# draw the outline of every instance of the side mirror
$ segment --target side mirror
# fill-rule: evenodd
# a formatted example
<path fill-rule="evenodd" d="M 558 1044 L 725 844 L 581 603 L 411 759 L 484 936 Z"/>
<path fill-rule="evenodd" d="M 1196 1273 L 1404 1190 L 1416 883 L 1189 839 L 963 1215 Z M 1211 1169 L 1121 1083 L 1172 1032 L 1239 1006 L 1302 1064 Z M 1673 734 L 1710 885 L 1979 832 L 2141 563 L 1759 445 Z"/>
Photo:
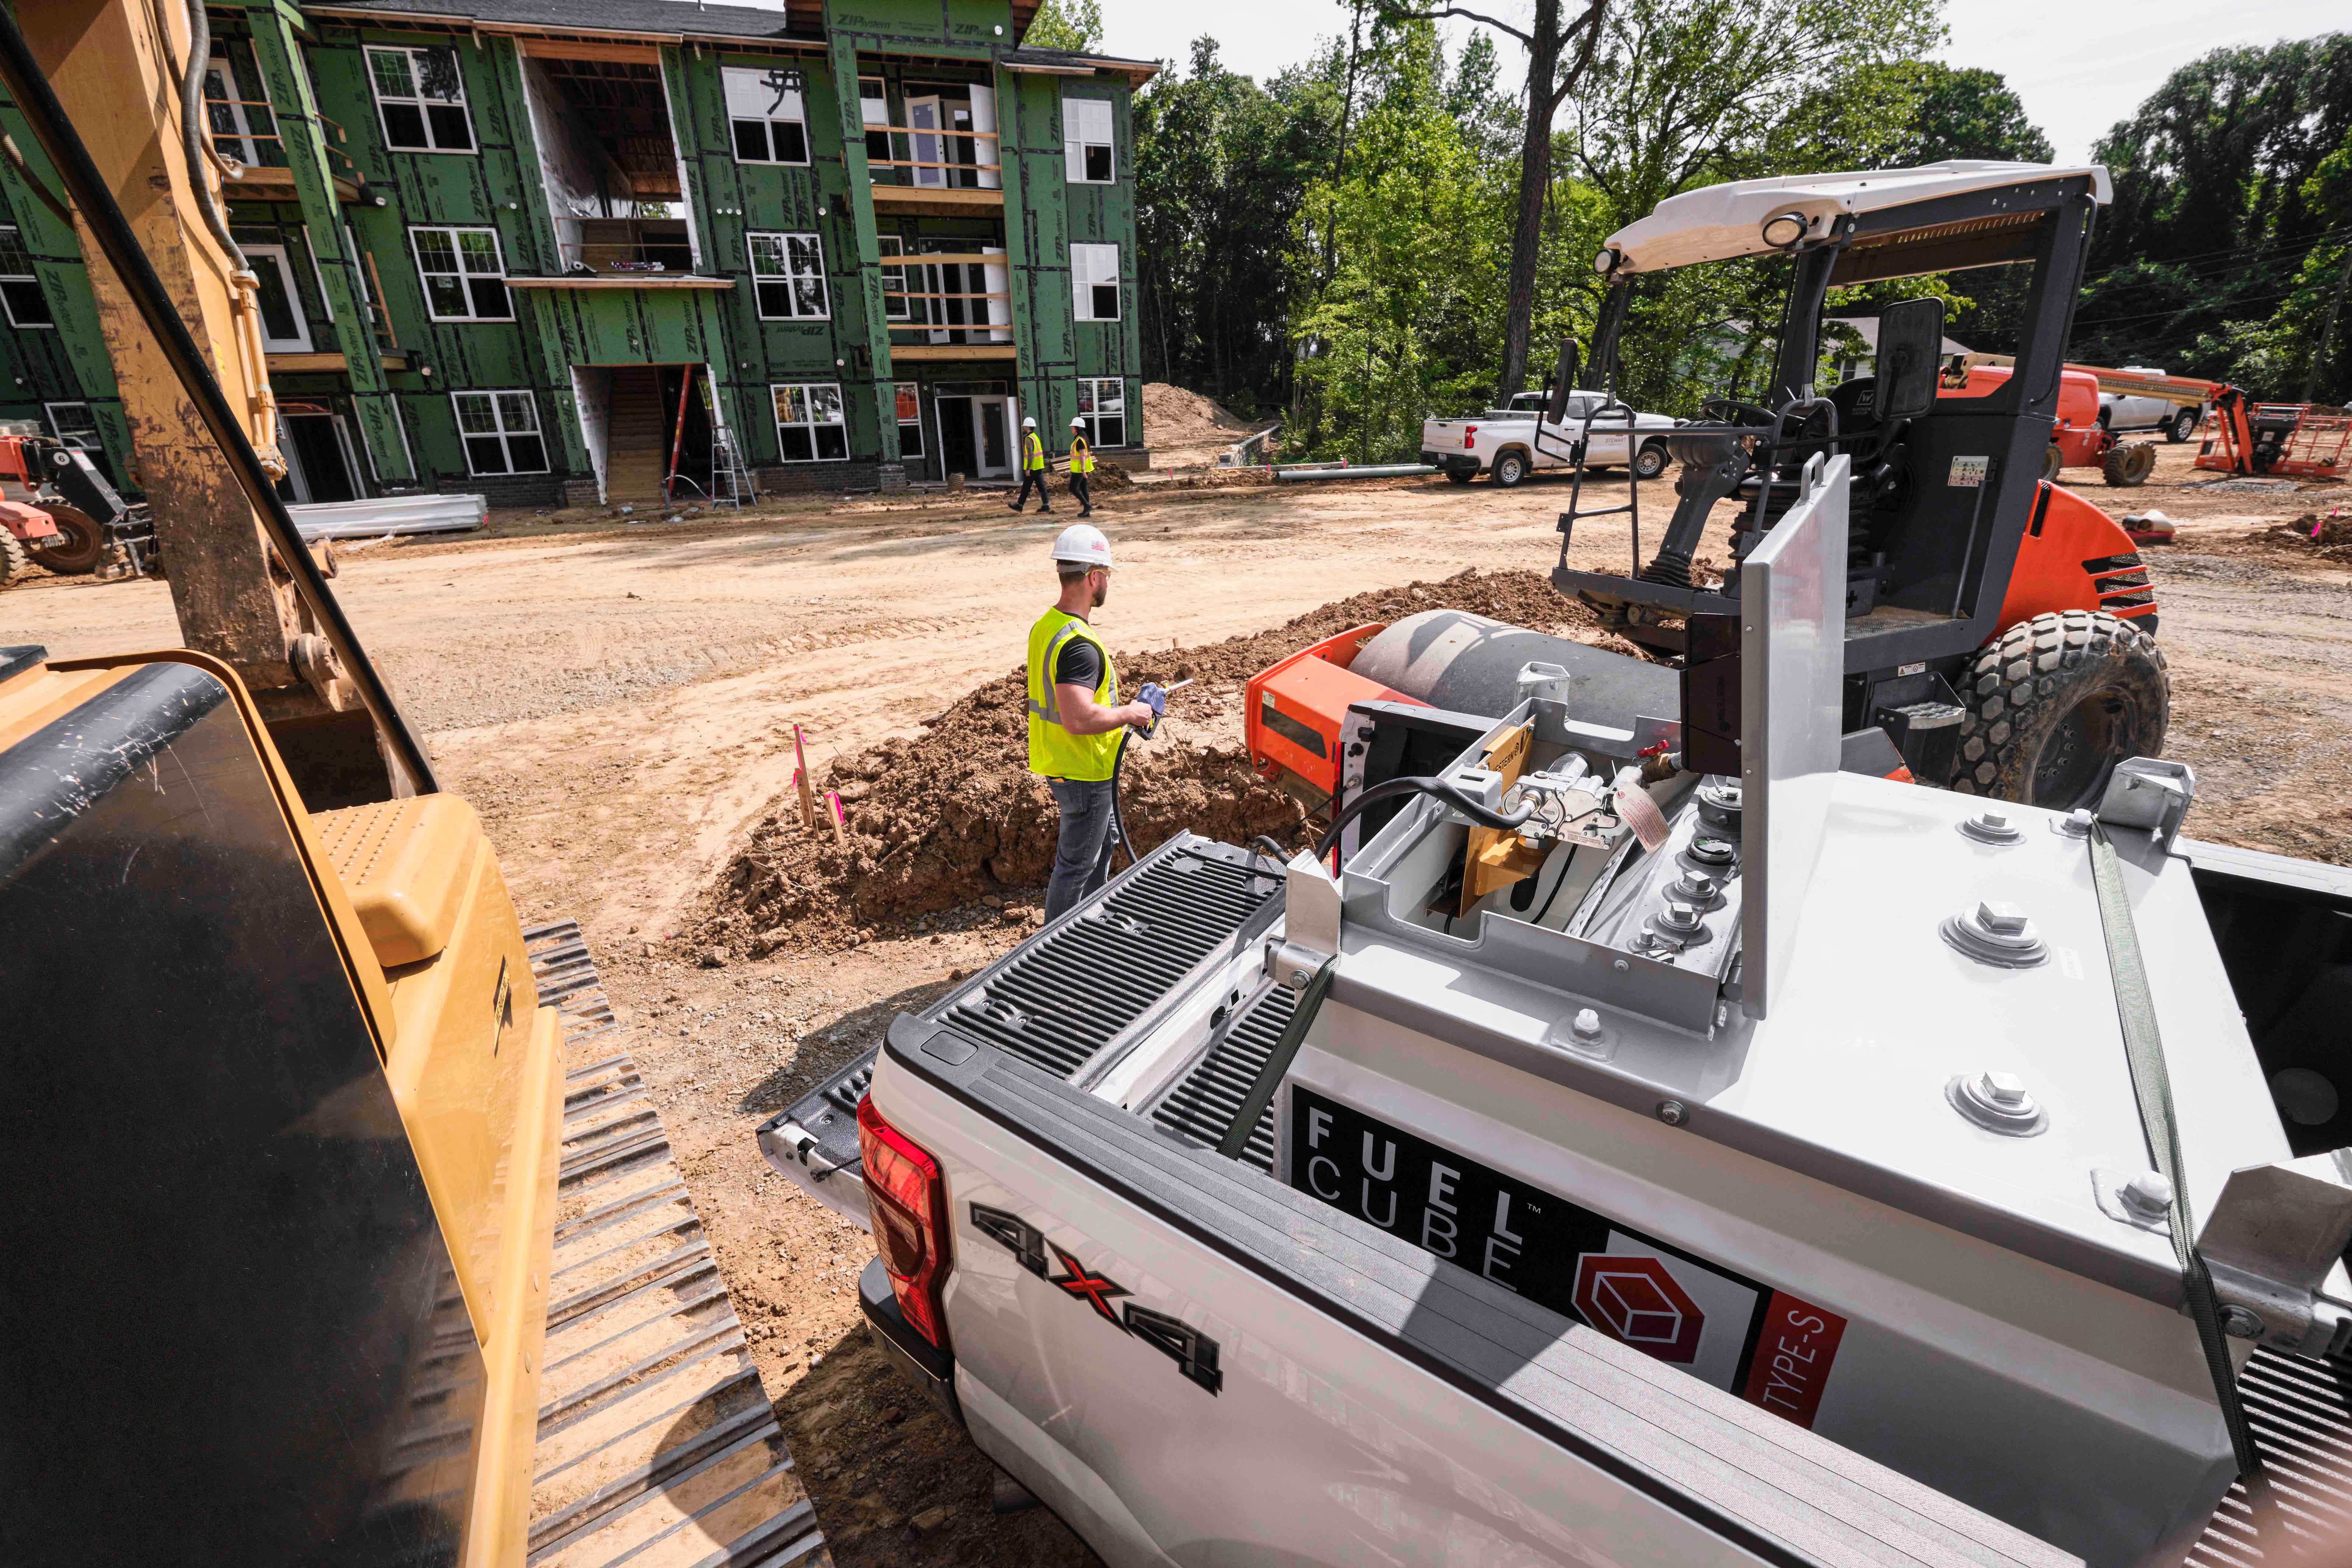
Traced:
<path fill-rule="evenodd" d="M 1943 335 L 1944 309 L 1941 300 L 1930 298 L 1903 301 L 1885 308 L 1879 319 L 1875 378 L 1876 417 L 1881 421 L 1916 418 L 1931 410 L 1937 395 Z"/>
<path fill-rule="evenodd" d="M 1546 410 L 1546 419 L 1557 425 L 1563 420 L 1570 396 L 1577 387 L 1580 368 L 1580 353 L 1575 340 L 1570 336 L 1561 341 L 1557 365 Z"/>

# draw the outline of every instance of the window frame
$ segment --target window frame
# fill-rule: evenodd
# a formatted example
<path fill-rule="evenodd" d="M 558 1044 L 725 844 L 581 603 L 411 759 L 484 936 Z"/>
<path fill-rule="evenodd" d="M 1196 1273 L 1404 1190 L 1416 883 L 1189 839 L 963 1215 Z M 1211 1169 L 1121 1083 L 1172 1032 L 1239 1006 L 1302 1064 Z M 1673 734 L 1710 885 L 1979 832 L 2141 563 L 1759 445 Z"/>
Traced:
<path fill-rule="evenodd" d="M 904 236 L 892 234 L 877 236 L 877 247 L 883 260 L 879 265 L 884 296 L 884 313 L 887 322 L 914 324 L 914 301 L 908 298 L 909 272 L 917 269 L 907 265 L 908 253 Z M 898 265 L 893 266 L 888 259 L 892 257 L 899 258 Z M 892 279 L 893 272 L 898 279 L 894 289 Z"/>
<path fill-rule="evenodd" d="M 385 149 L 394 153 L 479 156 L 479 138 L 473 122 L 457 46 L 363 45 L 362 60 Z M 425 97 L 415 57 L 436 53 L 447 53 L 456 68 L 456 99 L 450 100 Z M 424 131 L 426 145 L 419 146 L 397 142 L 386 110 L 390 108 L 414 108 Z M 376 72 L 375 60 L 379 55 L 402 57 L 411 91 L 387 97 Z M 455 108 L 462 118 L 467 140 L 465 146 L 442 145 L 430 111 L 432 107 Z"/>
<path fill-rule="evenodd" d="M 778 439 L 779 462 L 786 464 L 818 463 L 849 460 L 846 407 L 839 381 L 829 383 L 770 383 L 771 410 Z M 808 418 L 788 422 L 784 417 L 780 395 L 797 392 L 814 415 L 814 402 L 808 395 L 821 390 L 829 393 L 834 417 L 828 419 Z M 791 457 L 784 437 L 786 430 L 808 430 L 809 457 Z M 829 457 L 822 452 L 817 432 L 838 429 L 840 451 Z"/>
<path fill-rule="evenodd" d="M 438 323 L 459 324 L 488 322 L 512 322 L 517 320 L 511 290 L 507 288 L 502 240 L 496 226 L 484 225 L 420 225 L 408 227 L 409 247 L 417 273 L 428 319 Z M 457 237 L 468 234 L 488 234 L 499 269 L 494 275 L 466 269 L 463 247 Z M 436 302 L 431 279 L 437 277 L 457 278 L 468 307 L 467 315 L 442 315 Z M 446 236 L 459 269 L 455 272 L 427 268 L 417 237 L 425 234 Z M 496 277 L 505 306 L 504 315 L 479 314 L 471 279 Z"/>
<path fill-rule="evenodd" d="M 461 447 L 466 452 L 469 478 L 501 478 L 545 474 L 552 472 L 544 424 L 540 420 L 536 396 L 531 388 L 454 388 L 448 394 Z M 462 400 L 470 398 L 486 399 L 494 426 L 490 431 L 468 431 Z M 508 467 L 495 470 L 485 470 L 476 465 L 475 441 L 496 440 Z M 512 441 L 518 436 L 527 436 L 538 444 L 541 466 L 534 468 L 516 467 Z M 528 428 L 508 428 L 503 398 L 520 398 L 530 412 L 533 424 Z"/>
<path fill-rule="evenodd" d="M 910 457 L 919 459 L 925 457 L 921 407 L 920 384 L 913 381 L 895 381 L 893 386 L 894 410 L 899 433 L 901 459 Z M 897 400 L 902 395 L 912 396 L 916 416 L 911 420 L 908 419 Z M 914 445 L 911 449 L 907 446 L 908 430 L 914 431 Z"/>
<path fill-rule="evenodd" d="M 782 68 L 761 68 L 744 66 L 721 66 L 721 100 L 730 121 L 730 150 L 736 163 L 758 166 L 812 167 L 813 145 L 806 122 L 806 88 L 796 91 L 776 86 L 780 100 L 771 111 L 756 116 L 738 114 L 727 90 L 730 79 L 739 75 L 751 77 L 762 88 L 771 86 L 764 77 L 778 74 Z M 799 137 L 801 155 L 796 158 L 778 157 L 774 126 L 792 125 Z M 761 125 L 762 143 L 769 155 L 761 157 L 745 157 L 740 127 L 749 124 Z M 790 97 L 793 112 L 790 117 L 774 111 L 784 108 L 783 98 Z"/>
<path fill-rule="evenodd" d="M 309 353 L 316 352 L 305 306 L 298 289 L 290 246 L 282 238 L 278 242 L 241 244 L 240 248 L 250 262 L 257 259 L 274 263 L 274 275 L 279 282 L 294 331 L 294 336 L 272 338 L 262 302 L 257 297 L 257 321 L 266 353 Z M 253 268 L 258 278 L 259 267 Z"/>
<path fill-rule="evenodd" d="M 0 223 L 0 232 L 14 237 L 14 248 L 22 258 L 25 272 L 0 273 L 0 310 L 13 329 L 24 331 L 58 330 L 54 311 L 43 289 L 30 252 L 26 245 L 22 224 L 14 222 Z M 38 300 L 47 321 L 25 321 L 17 320 L 17 294 L 15 286 L 29 286 L 34 299 Z"/>
<path fill-rule="evenodd" d="M 1123 284 L 1120 273 L 1120 247 L 1118 244 L 1073 243 L 1069 247 L 1069 266 L 1073 280 L 1074 317 L 1078 321 L 1118 322 L 1123 317 Z M 1108 282 L 1082 274 L 1080 253 L 1091 253 L 1086 273 L 1090 273 L 1103 252 L 1110 253 Z M 1113 311 L 1108 316 L 1094 312 L 1101 301 L 1097 291 L 1106 286 L 1112 290 Z"/>
<path fill-rule="evenodd" d="M 1115 103 L 1112 100 L 1066 94 L 1062 99 L 1066 184 L 1113 184 L 1118 183 L 1116 154 L 1117 134 Z M 1071 110 L 1075 105 L 1089 109 L 1098 106 L 1105 122 L 1103 137 L 1097 141 L 1084 134 Z M 1102 151 L 1106 173 L 1098 178 L 1087 172 L 1088 153 L 1097 147 Z"/>
<path fill-rule="evenodd" d="M 761 321 L 831 321 L 830 297 L 821 234 L 812 231 L 751 231 L 745 234 L 747 265 L 751 280 L 755 313 Z M 781 314 L 770 312 L 762 279 L 781 284 L 789 310 Z M 783 270 L 765 273 L 761 270 L 761 241 L 772 241 Z M 817 309 L 813 311 L 802 311 L 795 285 L 806 280 L 813 281 L 817 294 Z M 805 241 L 814 251 L 814 271 L 801 271 L 793 254 L 795 241 Z"/>
<path fill-rule="evenodd" d="M 1128 438 L 1128 414 L 1125 397 L 1126 378 L 1122 376 L 1076 377 L 1078 416 L 1087 421 L 1085 431 L 1090 447 L 1097 450 L 1114 450 L 1132 445 Z M 1118 419 L 1120 437 L 1116 441 L 1104 439 L 1101 434 L 1101 422 L 1106 417 Z M 1115 388 L 1118 405 L 1116 411 L 1108 413 L 1101 409 L 1102 387 Z"/>

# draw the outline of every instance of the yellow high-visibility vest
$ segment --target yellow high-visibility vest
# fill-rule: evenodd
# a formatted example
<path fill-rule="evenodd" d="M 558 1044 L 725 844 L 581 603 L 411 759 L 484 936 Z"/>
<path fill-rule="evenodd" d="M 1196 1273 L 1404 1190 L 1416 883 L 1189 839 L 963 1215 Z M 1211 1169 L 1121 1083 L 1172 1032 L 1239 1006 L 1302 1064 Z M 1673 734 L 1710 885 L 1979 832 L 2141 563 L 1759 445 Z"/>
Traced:
<path fill-rule="evenodd" d="M 1118 685 L 1109 650 L 1085 620 L 1055 608 L 1048 610 L 1031 628 L 1027 654 L 1029 770 L 1041 775 L 1084 782 L 1109 780 L 1118 754 L 1120 733 L 1118 728 L 1095 735 L 1075 735 L 1062 726 L 1052 672 L 1061 648 L 1073 637 L 1094 644 L 1101 659 L 1101 676 L 1095 693 L 1095 700 L 1108 707 L 1116 700 Z"/>
<path fill-rule="evenodd" d="M 1024 436 L 1024 468 L 1030 470 L 1042 471 L 1046 466 L 1041 439 L 1034 430 Z"/>
<path fill-rule="evenodd" d="M 1083 436 L 1073 435 L 1069 458 L 1069 472 L 1082 474 L 1091 473 L 1095 467 L 1090 447 Z"/>

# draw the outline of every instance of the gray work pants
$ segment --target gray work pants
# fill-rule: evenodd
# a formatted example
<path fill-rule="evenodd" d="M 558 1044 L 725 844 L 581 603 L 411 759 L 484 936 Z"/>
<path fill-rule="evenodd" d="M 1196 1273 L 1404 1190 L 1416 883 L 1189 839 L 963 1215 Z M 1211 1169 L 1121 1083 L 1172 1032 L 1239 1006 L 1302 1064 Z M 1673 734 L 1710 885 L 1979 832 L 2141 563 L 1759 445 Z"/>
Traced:
<path fill-rule="evenodd" d="M 1050 922 L 1106 884 L 1108 857 L 1104 852 L 1114 815 L 1114 794 L 1111 781 L 1047 780 L 1059 811 L 1059 831 L 1056 853 L 1048 885 L 1045 919 Z"/>

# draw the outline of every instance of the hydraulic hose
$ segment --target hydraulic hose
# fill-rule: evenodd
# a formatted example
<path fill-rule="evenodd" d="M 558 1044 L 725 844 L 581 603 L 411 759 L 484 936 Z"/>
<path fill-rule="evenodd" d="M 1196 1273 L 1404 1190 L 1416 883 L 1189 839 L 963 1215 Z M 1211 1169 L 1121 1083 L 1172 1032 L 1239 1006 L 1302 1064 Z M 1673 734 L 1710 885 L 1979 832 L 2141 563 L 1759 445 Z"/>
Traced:
<path fill-rule="evenodd" d="M 1498 813 L 1447 781 L 1433 776 L 1410 776 L 1387 780 L 1360 793 L 1337 812 L 1317 844 L 1317 858 L 1328 857 L 1347 825 L 1370 805 L 1408 794 L 1421 794 L 1438 798 L 1482 826 L 1504 831 L 1518 827 L 1534 814 L 1534 802 L 1527 802 L 1515 813 Z"/>
<path fill-rule="evenodd" d="M 210 39 L 205 0 L 189 0 L 187 7 L 190 30 L 188 54 L 181 82 L 181 126 L 191 191 L 208 229 L 237 271 L 250 271 L 249 264 L 234 238 L 202 173 L 212 155 L 205 119 L 204 79 L 209 65 Z"/>

